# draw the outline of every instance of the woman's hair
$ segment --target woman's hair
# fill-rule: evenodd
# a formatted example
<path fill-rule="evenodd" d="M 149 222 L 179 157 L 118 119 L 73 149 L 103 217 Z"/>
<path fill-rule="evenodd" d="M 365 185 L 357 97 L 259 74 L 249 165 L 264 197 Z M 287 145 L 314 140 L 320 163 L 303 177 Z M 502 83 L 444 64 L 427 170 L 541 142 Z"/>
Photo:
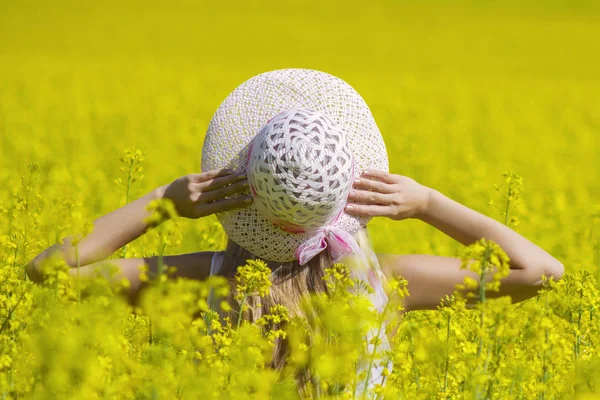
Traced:
<path fill-rule="evenodd" d="M 298 261 L 281 263 L 273 262 L 266 262 L 271 271 L 271 277 L 272 285 L 268 294 L 261 298 L 253 296 L 245 301 L 249 308 L 243 315 L 244 320 L 254 323 L 271 309 L 275 305 L 283 305 L 288 309 L 290 317 L 305 317 L 301 304 L 302 298 L 310 294 L 327 292 L 327 287 L 324 278 L 325 270 L 332 267 L 333 263 L 328 251 L 324 250 L 304 265 L 300 265 Z M 245 265 L 247 260 L 254 260 L 258 258 L 229 239 L 219 275 L 229 278 L 233 289 L 229 299 L 231 306 L 230 316 L 232 320 L 236 319 L 239 312 L 239 304 L 233 300 L 235 293 L 235 283 L 234 278 L 238 267 Z M 379 264 L 371 245 L 366 228 L 353 234 L 363 253 L 363 257 L 346 257 L 343 261 L 349 269 L 360 268 L 367 269 L 372 268 L 380 272 Z M 283 367 L 288 354 L 287 344 L 285 340 L 276 340 L 272 362 L 271 366 L 278 369 Z M 356 265 L 365 263 L 369 265 Z"/>
<path fill-rule="evenodd" d="M 261 298 L 257 296 L 251 296 L 246 299 L 247 310 L 241 318 L 253 324 L 276 305 L 282 305 L 288 309 L 290 317 L 303 316 L 301 305 L 301 299 L 308 294 L 327 292 L 327 287 L 323 278 L 326 269 L 332 267 L 333 263 L 327 251 L 323 251 L 312 259 L 306 264 L 301 266 L 298 261 L 280 263 L 274 262 L 266 262 L 271 271 L 271 278 L 272 284 L 268 294 Z M 229 315 L 231 320 L 235 321 L 239 312 L 240 304 L 234 300 L 235 290 L 235 282 L 234 278 L 238 267 L 245 265 L 247 260 L 254 260 L 258 258 L 229 239 L 226 249 L 220 274 L 230 280 L 232 288 L 229 298 L 231 309 Z M 283 367 L 288 354 L 288 350 L 286 340 L 276 340 L 271 366 L 278 369 Z"/>

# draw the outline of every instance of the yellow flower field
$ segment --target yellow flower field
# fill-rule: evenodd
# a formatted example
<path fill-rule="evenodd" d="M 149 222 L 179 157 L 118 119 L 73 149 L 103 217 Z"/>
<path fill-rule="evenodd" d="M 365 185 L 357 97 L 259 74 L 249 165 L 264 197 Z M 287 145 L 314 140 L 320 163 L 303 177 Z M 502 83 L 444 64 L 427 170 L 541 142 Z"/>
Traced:
<path fill-rule="evenodd" d="M 391 352 L 379 352 L 393 366 L 370 397 L 410 399 L 593 399 L 600 395 L 600 101 L 600 3 L 592 0 L 458 1 L 429 0 L 319 1 L 105 1 L 86 4 L 70 0 L 4 0 L 0 6 L 0 399 L 27 399 L 361 398 L 361 363 L 379 362 L 367 353 L 364 333 L 388 318 L 398 329 Z M 211 288 L 223 298 L 229 287 L 220 279 L 198 282 L 149 277 L 149 289 L 139 308 L 133 309 L 116 293 L 120 288 L 100 279 L 81 284 L 67 277 L 65 263 L 52 265 L 44 286 L 27 281 L 24 267 L 33 257 L 65 236 L 86 234 L 95 219 L 183 175 L 199 171 L 203 137 L 215 109 L 238 84 L 260 72 L 289 67 L 320 69 L 342 78 L 356 88 L 370 106 L 386 142 L 392 172 L 412 178 L 510 226 L 563 262 L 567 273 L 560 282 L 550 284 L 535 298 L 512 306 L 507 298 L 487 299 L 470 310 L 460 297 L 450 298 L 436 311 L 409 312 L 396 322 L 391 313 L 406 292 L 402 279 L 395 282 L 389 315 L 374 315 L 360 297 L 345 290 L 350 284 L 341 265 L 328 272 L 331 295 L 307 299 L 305 306 L 321 310 L 317 321 L 298 322 L 278 307 L 255 325 L 235 321 L 219 322 L 205 300 Z M 222 249 L 226 238 L 215 217 L 194 220 L 176 219 L 165 223 L 112 255 L 116 258 Z M 369 224 L 376 251 L 463 256 L 464 248 L 430 226 L 414 220 L 398 222 L 380 219 Z M 268 289 L 261 263 L 249 263 L 238 280 L 258 294 Z M 285 336 L 292 350 L 288 366 L 279 372 L 268 367 L 273 343 Z M 483 241 L 468 249 L 485 267 L 490 250 L 503 265 L 502 251 Z M 315 377 L 299 393 L 293 376 L 301 369 Z"/>

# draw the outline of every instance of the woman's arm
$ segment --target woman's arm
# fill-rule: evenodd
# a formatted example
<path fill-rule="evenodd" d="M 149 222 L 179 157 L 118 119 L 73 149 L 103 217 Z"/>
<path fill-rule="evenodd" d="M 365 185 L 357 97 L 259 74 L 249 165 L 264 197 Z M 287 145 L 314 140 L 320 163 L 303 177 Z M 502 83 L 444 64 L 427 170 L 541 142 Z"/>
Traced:
<path fill-rule="evenodd" d="M 355 189 L 351 193 L 349 199 L 356 203 L 346 206 L 347 212 L 358 215 L 385 216 L 397 220 L 408 218 L 416 218 L 428 223 L 463 244 L 468 246 L 483 237 L 495 242 L 509 255 L 511 271 L 508 276 L 501 281 L 500 292 L 491 292 L 490 296 L 511 295 L 514 302 L 535 296 L 542 282 L 542 274 L 559 280 L 564 271 L 563 265 L 548 253 L 508 227 L 457 202 L 434 190 L 419 184 L 410 178 L 377 171 L 369 171 L 355 182 Z M 466 275 L 477 279 L 477 275 L 472 271 L 460 269 L 461 260 L 457 258 L 430 256 L 432 255 L 380 255 L 382 267 L 390 275 L 403 275 L 409 282 L 410 295 L 406 305 L 411 309 L 434 309 L 446 294 L 451 295 L 457 283 L 462 283 Z"/>
<path fill-rule="evenodd" d="M 149 228 L 145 220 L 150 216 L 150 212 L 146 210 L 151 201 L 161 198 L 165 187 L 160 187 L 139 198 L 131 203 L 95 220 L 93 231 L 80 241 L 78 245 L 79 261 L 81 266 L 105 259 L 117 250 L 140 236 Z M 33 273 L 37 272 L 36 266 L 55 253 L 59 254 L 69 266 L 73 267 L 77 265 L 75 250 L 71 237 L 64 238 L 62 244 L 58 243 L 50 247 L 35 257 L 29 265 L 30 269 L 28 272 Z"/>
<path fill-rule="evenodd" d="M 230 198 L 225 197 L 246 190 L 247 184 L 245 176 L 236 174 L 229 170 L 216 170 L 198 174 L 191 174 L 181 177 L 170 184 L 159 187 L 142 197 L 94 221 L 94 230 L 79 242 L 78 246 L 79 264 L 83 266 L 105 259 L 120 248 L 140 236 L 152 227 L 145 220 L 151 215 L 147 208 L 151 201 L 158 199 L 168 199 L 172 200 L 179 215 L 188 218 L 196 218 L 240 207 L 248 204 L 251 200 L 251 196 L 238 196 Z M 43 263 L 48 257 L 57 254 L 63 258 L 69 266 L 75 267 L 77 263 L 75 252 L 75 247 L 71 245 L 72 238 L 68 237 L 61 243 L 55 244 L 38 255 L 27 265 L 27 273 L 32 280 L 38 282 L 43 279 L 40 268 Z M 121 262 L 125 265 L 129 265 L 133 262 Z"/>
<path fill-rule="evenodd" d="M 141 278 L 140 274 L 142 266 L 146 268 L 150 276 L 155 276 L 158 274 L 160 257 L 154 256 L 152 257 L 105 260 L 89 264 L 79 268 L 72 268 L 68 271 L 71 276 L 84 278 L 94 276 L 99 274 L 112 282 L 118 282 L 124 278 L 129 281 L 129 285 L 125 294 L 131 304 L 136 304 L 140 292 L 146 284 Z M 169 276 L 173 278 L 181 277 L 198 280 L 205 280 L 210 274 L 210 270 L 212 259 L 214 252 L 196 252 L 162 257 L 162 265 L 166 265 L 170 267 L 176 267 L 176 272 Z M 116 273 L 113 272 L 113 267 L 117 268 Z"/>

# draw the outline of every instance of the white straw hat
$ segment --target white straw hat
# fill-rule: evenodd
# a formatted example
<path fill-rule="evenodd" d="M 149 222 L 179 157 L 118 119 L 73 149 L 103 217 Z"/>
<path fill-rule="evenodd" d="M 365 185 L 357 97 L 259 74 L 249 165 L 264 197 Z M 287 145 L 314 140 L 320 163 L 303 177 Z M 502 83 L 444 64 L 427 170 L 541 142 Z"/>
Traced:
<path fill-rule="evenodd" d="M 350 216 L 343 211 L 354 178 L 368 168 L 388 171 L 388 159 L 384 142 L 370 110 L 359 94 L 349 85 L 340 79 L 324 72 L 302 69 L 283 69 L 260 74 L 244 82 L 231 93 L 219 107 L 210 122 L 203 147 L 202 171 L 225 168 L 247 173 L 253 200 L 252 205 L 217 215 L 230 239 L 256 256 L 267 261 L 286 262 L 298 259 L 302 265 L 327 247 L 335 261 L 349 251 L 359 251 L 351 234 L 366 226 L 369 218 Z"/>

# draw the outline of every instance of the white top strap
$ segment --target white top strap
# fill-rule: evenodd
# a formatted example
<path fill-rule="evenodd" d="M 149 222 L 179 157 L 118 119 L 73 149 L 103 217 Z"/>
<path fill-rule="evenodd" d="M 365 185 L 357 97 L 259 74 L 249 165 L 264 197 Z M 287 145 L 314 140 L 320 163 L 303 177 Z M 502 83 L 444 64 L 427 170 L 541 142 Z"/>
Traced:
<path fill-rule="evenodd" d="M 222 267 L 223 263 L 224 256 L 224 252 L 215 252 L 212 258 L 210 272 L 210 276 L 214 276 L 218 275 Z M 221 299 L 215 298 L 213 289 L 211 289 L 208 296 L 207 301 L 210 309 L 215 311 L 220 314 L 221 319 L 224 318 L 224 313 L 221 311 L 220 304 Z"/>

